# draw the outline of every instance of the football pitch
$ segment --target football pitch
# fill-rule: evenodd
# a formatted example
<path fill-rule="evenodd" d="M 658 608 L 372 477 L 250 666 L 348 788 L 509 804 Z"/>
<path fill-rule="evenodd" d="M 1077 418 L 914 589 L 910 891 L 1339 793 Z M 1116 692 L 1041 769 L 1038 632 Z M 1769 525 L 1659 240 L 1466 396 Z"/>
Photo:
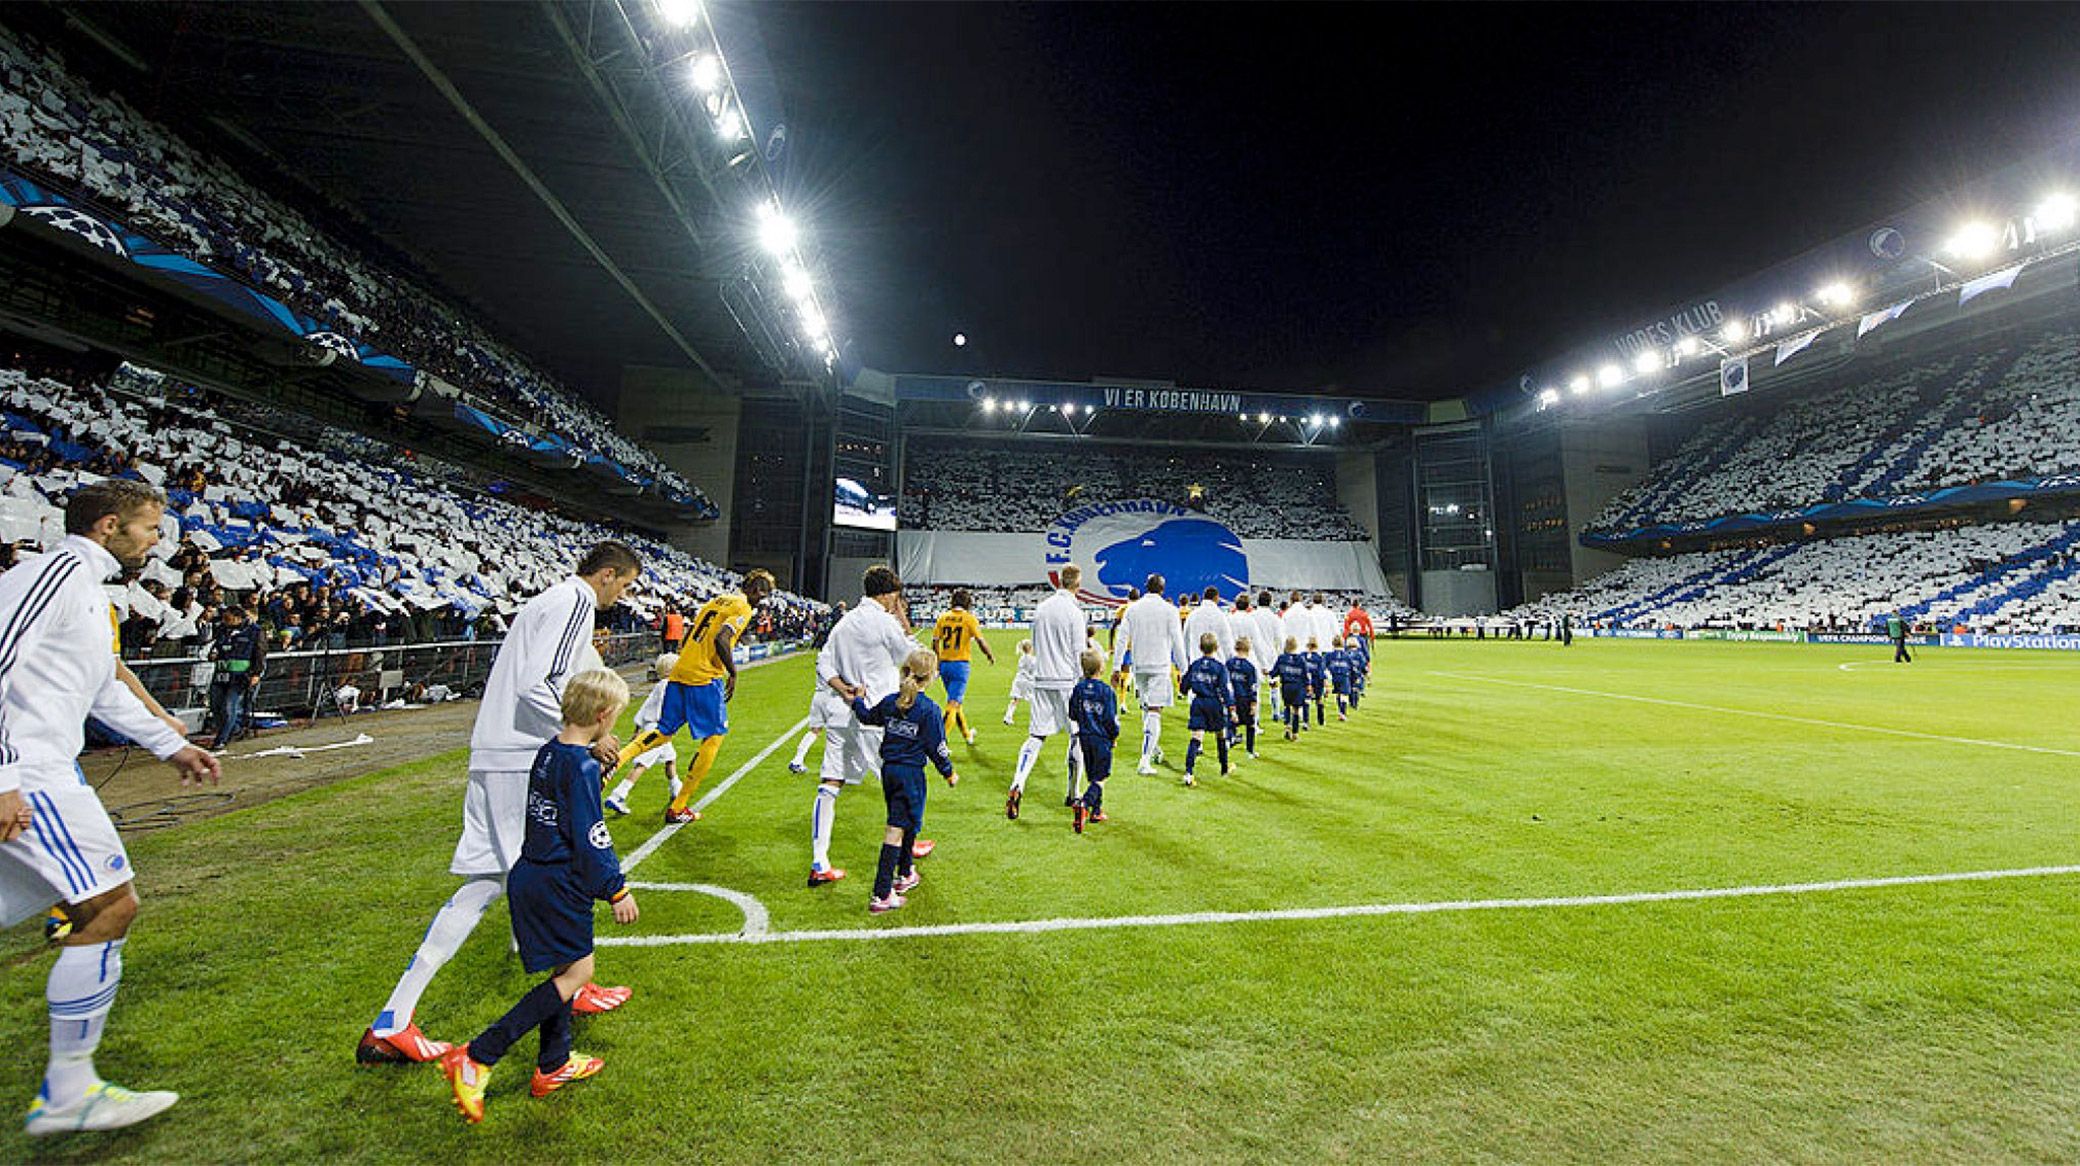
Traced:
<path fill-rule="evenodd" d="M 905 910 L 874 918 L 865 911 L 883 813 L 872 783 L 841 798 L 832 857 L 852 875 L 832 888 L 805 887 L 813 778 L 786 771 L 814 677 L 807 657 L 746 671 L 701 821 L 660 838 L 661 774 L 649 774 L 614 831 L 643 915 L 623 929 L 600 913 L 599 981 L 636 989 L 621 1012 L 577 1021 L 577 1048 L 606 1058 L 602 1075 L 537 1102 L 526 1095 L 531 1037 L 494 1074 L 484 1125 L 464 1126 L 435 1067 L 356 1067 L 352 1048 L 447 893 L 464 750 L 130 840 L 144 902 L 99 1066 L 113 1081 L 185 1095 L 172 1112 L 130 1132 L 38 1141 L 0 1132 L 0 1159 L 104 1161 L 566 1161 L 2075 1160 L 2080 1152 L 2080 783 L 2080 661 L 2055 654 L 1929 650 L 1896 667 L 1888 649 L 1704 643 L 1382 642 L 1364 708 L 1289 745 L 1271 732 L 1227 779 L 1205 758 L 1196 790 L 1179 786 L 1184 717 L 1170 712 L 1161 777 L 1132 773 L 1139 717 L 1128 707 L 1104 823 L 1071 833 L 1057 739 L 1029 784 L 1022 819 L 1007 822 L 1002 798 L 1024 730 L 1002 726 L 1015 635 L 994 632 L 1000 665 L 976 661 L 969 709 L 980 744 L 954 747 L 961 786 L 933 782 L 924 832 L 939 844 Z M 532 983 L 506 949 L 502 902 L 427 993 L 417 1019 L 432 1038 L 467 1040 Z M 40 934 L 9 931 L 0 1032 L 18 1053 L 0 1091 L 26 1108 L 40 1075 L 47 1028 Z"/>

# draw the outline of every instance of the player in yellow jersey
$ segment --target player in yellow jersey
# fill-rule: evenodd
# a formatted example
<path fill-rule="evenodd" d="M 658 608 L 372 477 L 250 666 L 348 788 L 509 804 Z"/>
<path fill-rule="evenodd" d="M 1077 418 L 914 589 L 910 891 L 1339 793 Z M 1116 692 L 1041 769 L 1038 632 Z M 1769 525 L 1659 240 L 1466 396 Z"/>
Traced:
<path fill-rule="evenodd" d="M 683 726 L 698 743 L 683 786 L 671 800 L 665 813 L 666 823 L 691 822 L 699 816 L 688 804 L 713 766 L 728 730 L 726 704 L 733 697 L 738 674 L 732 651 L 754 613 L 775 588 L 773 577 L 761 568 L 745 575 L 742 593 L 727 593 L 706 601 L 693 618 L 678 659 L 669 676 L 660 717 L 655 727 L 644 730 L 620 750 L 616 770 L 667 741 Z"/>
<path fill-rule="evenodd" d="M 938 657 L 938 673 L 946 692 L 944 722 L 946 735 L 951 739 L 957 732 L 971 747 L 977 738 L 964 713 L 964 700 L 969 678 L 972 648 L 979 648 L 990 663 L 994 666 L 994 654 L 982 636 L 979 623 L 971 611 L 972 595 L 965 589 L 956 589 L 951 596 L 951 608 L 936 621 L 933 634 L 933 649 Z"/>

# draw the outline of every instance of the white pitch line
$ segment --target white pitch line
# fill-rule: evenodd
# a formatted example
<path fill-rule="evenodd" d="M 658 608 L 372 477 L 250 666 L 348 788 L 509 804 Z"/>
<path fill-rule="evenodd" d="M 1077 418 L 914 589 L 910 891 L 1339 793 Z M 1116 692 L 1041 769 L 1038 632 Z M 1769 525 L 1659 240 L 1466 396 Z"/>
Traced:
<path fill-rule="evenodd" d="M 874 928 L 645 936 L 598 936 L 594 942 L 601 946 L 649 947 L 704 944 L 762 944 L 876 940 L 988 934 L 1013 934 L 1311 920 L 1478 911 L 1574 908 L 1795 895 L 1961 882 L 1977 882 L 2080 874 L 2080 864 L 2013 869 L 1840 880 L 1820 882 L 1693 889 L 1608 895 L 1366 904 L 1330 907 L 1036 920 Z"/>
<path fill-rule="evenodd" d="M 630 881 L 626 885 L 634 890 L 701 893 L 722 899 L 735 905 L 744 913 L 745 921 L 741 935 L 762 935 L 770 930 L 770 915 L 760 900 L 749 894 L 710 884 L 692 883 L 661 883 Z"/>
<path fill-rule="evenodd" d="M 1543 690 L 1724 714 L 1782 721 L 1832 728 L 1959 744 L 2080 758 L 2080 751 L 1946 735 L 1861 724 L 1833 721 L 1794 715 L 1563 686 L 1444 671 L 1431 671 L 1430 675 L 1484 683 Z"/>
<path fill-rule="evenodd" d="M 805 716 L 788 730 L 741 766 L 692 806 L 696 812 L 706 809 L 740 780 L 807 727 L 809 718 Z M 636 849 L 622 865 L 623 873 L 631 871 L 654 852 L 669 838 L 690 823 L 672 823 L 664 826 Z"/>

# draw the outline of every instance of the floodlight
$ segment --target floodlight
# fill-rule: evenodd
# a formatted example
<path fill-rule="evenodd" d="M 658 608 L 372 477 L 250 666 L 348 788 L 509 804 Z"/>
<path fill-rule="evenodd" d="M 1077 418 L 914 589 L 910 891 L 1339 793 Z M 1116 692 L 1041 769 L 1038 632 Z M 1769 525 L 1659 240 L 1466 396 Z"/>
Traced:
<path fill-rule="evenodd" d="M 722 68 L 720 59 L 712 54 L 703 54 L 694 60 L 690 68 L 690 77 L 696 89 L 705 94 L 714 92 L 722 81 Z"/>
<path fill-rule="evenodd" d="M 1644 350 L 1635 358 L 1634 365 L 1635 370 L 1641 375 L 1650 375 L 1661 367 L 1661 358 L 1656 350 L 1650 348 Z"/>
<path fill-rule="evenodd" d="M 770 253 L 776 256 L 784 255 L 793 250 L 799 238 L 799 230 L 789 218 L 767 205 L 762 205 L 759 214 L 758 236 L 761 246 Z"/>
<path fill-rule="evenodd" d="M 1621 384 L 1624 379 L 1623 369 L 1618 365 L 1614 363 L 1603 365 L 1599 370 L 1597 375 L 1598 383 L 1605 387 L 1613 387 Z"/>
<path fill-rule="evenodd" d="M 1030 411 L 1032 407 L 1031 403 L 1027 400 L 1021 399 L 1018 405 L 1018 410 L 1022 412 Z"/>
<path fill-rule="evenodd" d="M 1332 415 L 1328 419 L 1328 426 L 1333 429 L 1340 427 L 1340 417 Z"/>
<path fill-rule="evenodd" d="M 1065 415 L 1073 416 L 1077 407 L 1073 402 L 1062 405 L 1061 410 Z"/>
<path fill-rule="evenodd" d="M 1268 425 L 1272 419 L 1268 413 L 1259 413 L 1257 416 L 1258 423 Z"/>
<path fill-rule="evenodd" d="M 1555 404 L 1560 400 L 1561 396 L 1558 390 L 1550 387 L 1539 392 L 1538 400 L 1542 408 Z"/>
<path fill-rule="evenodd" d="M 801 315 L 803 325 L 812 337 L 820 335 L 827 331 L 826 321 L 821 311 L 812 304 L 804 306 Z"/>
<path fill-rule="evenodd" d="M 1680 357 L 1686 357 L 1694 355 L 1699 351 L 1700 345 L 1698 340 L 1693 336 L 1686 335 L 1678 339 L 1674 346 L 1674 353 Z"/>
<path fill-rule="evenodd" d="M 1835 281 L 1821 287 L 1816 293 L 1816 299 L 1823 304 L 1832 307 L 1844 307 L 1853 302 L 1854 296 L 1848 284 L 1840 281 Z"/>
<path fill-rule="evenodd" d="M 1998 246 L 2000 239 L 1999 231 L 1992 224 L 1982 221 L 1972 221 L 1961 226 L 1946 243 L 1944 249 L 1948 254 L 1965 259 L 1979 259 L 1990 255 Z"/>
<path fill-rule="evenodd" d="M 1799 312 L 1796 304 L 1786 302 L 1778 305 L 1771 314 L 1773 321 L 1779 326 L 1787 326 L 1797 320 Z"/>
<path fill-rule="evenodd" d="M 689 27 L 697 21 L 701 10 L 700 0 L 658 0 L 658 9 L 661 16 L 666 23 L 676 27 Z"/>
<path fill-rule="evenodd" d="M 1569 381 L 1570 391 L 1578 395 L 1586 392 L 1591 388 L 1592 384 L 1590 377 L 1586 374 L 1578 374 Z"/>
<path fill-rule="evenodd" d="M 799 303 L 806 303 L 813 295 L 813 283 L 807 271 L 799 266 L 790 266 L 783 274 L 783 288 L 789 297 Z"/>
<path fill-rule="evenodd" d="M 1317 414 L 1310 414 L 1308 418 L 1308 425 L 1318 427 L 1323 423 L 1321 417 Z"/>
<path fill-rule="evenodd" d="M 742 115 L 734 108 L 726 108 L 716 117 L 716 127 L 718 135 L 725 141 L 734 141 L 742 137 L 744 125 Z"/>
<path fill-rule="evenodd" d="M 2061 231 L 2071 228 L 2080 217 L 2080 201 L 2066 193 L 2055 193 L 2045 198 L 2038 206 L 2033 216 L 2038 228 L 2045 231 Z"/>
<path fill-rule="evenodd" d="M 994 399 L 988 398 L 984 398 L 983 405 L 985 412 L 994 413 L 997 407 L 997 403 Z"/>
<path fill-rule="evenodd" d="M 1246 414 L 1240 414 L 1238 418 L 1239 423 L 1247 424 L 1249 420 L 1249 416 Z"/>
<path fill-rule="evenodd" d="M 1737 344 L 1747 340 L 1748 330 L 1746 324 L 1738 319 L 1728 320 L 1721 330 L 1722 339 L 1731 344 Z"/>
<path fill-rule="evenodd" d="M 953 344 L 957 347 L 965 347 L 967 343 L 967 339 L 964 333 L 956 333 L 953 337 Z"/>

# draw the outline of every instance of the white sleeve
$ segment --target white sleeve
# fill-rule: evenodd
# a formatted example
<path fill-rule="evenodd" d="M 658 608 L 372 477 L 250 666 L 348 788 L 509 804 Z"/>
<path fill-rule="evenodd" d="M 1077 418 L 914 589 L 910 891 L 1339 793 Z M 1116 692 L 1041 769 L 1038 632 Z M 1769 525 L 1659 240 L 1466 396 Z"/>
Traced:
<path fill-rule="evenodd" d="M 111 671 L 109 679 L 95 696 L 90 707 L 90 714 L 151 751 L 158 758 L 165 759 L 180 751 L 188 742 L 150 710 L 123 681 L 118 673 Z"/>
<path fill-rule="evenodd" d="M 1172 647 L 1172 663 L 1177 669 L 1182 670 L 1189 667 L 1190 658 L 1184 635 L 1182 623 L 1173 618 L 1166 621 L 1170 629 L 1170 640 Z"/>
<path fill-rule="evenodd" d="M 1115 648 L 1112 668 L 1116 671 L 1125 668 L 1125 659 L 1131 649 L 1132 639 L 1132 612 L 1130 608 L 1123 611 L 1115 638 Z"/>
<path fill-rule="evenodd" d="M 547 736 L 553 736 L 562 725 L 561 699 L 568 677 L 576 671 L 583 657 L 580 647 L 590 645 L 595 606 L 582 593 L 559 614 L 546 613 L 537 628 L 527 629 L 530 634 L 517 637 L 524 654 L 517 663 L 515 680 L 523 710 L 533 713 L 535 726 L 551 725 Z"/>

